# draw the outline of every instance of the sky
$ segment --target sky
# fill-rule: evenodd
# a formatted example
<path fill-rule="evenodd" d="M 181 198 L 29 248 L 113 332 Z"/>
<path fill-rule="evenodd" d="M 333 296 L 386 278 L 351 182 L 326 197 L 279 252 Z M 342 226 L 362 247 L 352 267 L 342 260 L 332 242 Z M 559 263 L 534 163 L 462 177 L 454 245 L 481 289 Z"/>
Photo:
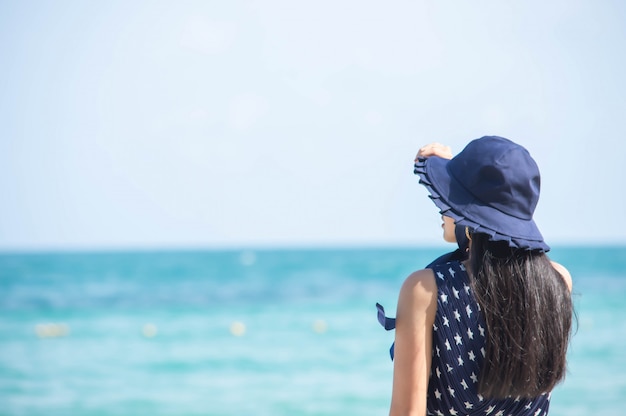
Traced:
<path fill-rule="evenodd" d="M 413 159 L 419 147 L 433 141 L 449 144 L 457 153 L 472 139 L 487 135 L 505 136 L 528 148 L 542 172 L 542 193 L 535 217 L 548 245 L 626 243 L 626 122 L 626 3 L 618 0 L 494 1 L 272 1 L 58 1 L 0 2 L 0 250 L 350 246 L 412 246 L 441 244 L 441 217 L 412 172 Z"/>

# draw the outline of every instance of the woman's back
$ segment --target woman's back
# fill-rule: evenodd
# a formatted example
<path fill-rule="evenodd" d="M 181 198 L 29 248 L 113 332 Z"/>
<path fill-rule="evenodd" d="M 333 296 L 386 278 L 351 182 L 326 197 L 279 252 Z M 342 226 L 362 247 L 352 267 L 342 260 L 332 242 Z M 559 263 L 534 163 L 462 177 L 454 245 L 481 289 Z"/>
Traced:
<path fill-rule="evenodd" d="M 431 415 L 532 415 L 537 416 L 547 414 L 549 406 L 549 395 L 545 394 L 532 398 L 487 399 L 478 393 L 479 377 L 485 356 L 486 340 L 486 325 L 481 309 L 475 298 L 468 274 L 463 264 L 458 261 L 432 266 L 437 286 L 437 310 L 433 327 L 432 349 L 433 353 L 428 390 L 427 409 Z"/>

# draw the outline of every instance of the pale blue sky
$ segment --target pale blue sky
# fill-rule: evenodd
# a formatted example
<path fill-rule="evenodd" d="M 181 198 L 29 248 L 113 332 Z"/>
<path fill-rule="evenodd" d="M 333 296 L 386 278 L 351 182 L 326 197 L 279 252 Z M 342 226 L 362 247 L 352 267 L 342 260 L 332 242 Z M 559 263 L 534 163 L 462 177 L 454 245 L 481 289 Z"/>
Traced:
<path fill-rule="evenodd" d="M 412 159 L 419 146 L 434 140 L 450 144 L 457 152 L 470 140 L 490 133 L 508 137 L 528 147 L 542 170 L 543 186 L 536 217 L 548 244 L 626 242 L 626 162 L 626 3 L 619 1 L 314 1 L 197 1 L 148 1 L 20 1 L 0 3 L 0 249 L 72 249 L 77 248 L 366 245 L 416 245 L 440 243 L 441 230 L 438 212 L 412 173 Z"/>

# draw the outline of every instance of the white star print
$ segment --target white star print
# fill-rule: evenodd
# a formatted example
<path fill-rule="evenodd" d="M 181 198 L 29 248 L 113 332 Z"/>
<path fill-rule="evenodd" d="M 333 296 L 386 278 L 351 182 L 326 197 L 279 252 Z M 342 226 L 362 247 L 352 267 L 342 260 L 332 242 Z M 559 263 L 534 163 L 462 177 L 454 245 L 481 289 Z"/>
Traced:
<path fill-rule="evenodd" d="M 443 316 L 443 325 L 450 327 L 449 326 L 449 321 L 447 317 L 448 316 Z"/>
<path fill-rule="evenodd" d="M 475 361 L 475 355 L 473 351 L 471 349 L 468 354 L 469 358 L 471 361 Z"/>
<path fill-rule="evenodd" d="M 461 336 L 457 333 L 454 338 L 456 342 L 456 345 L 462 345 L 462 340 Z"/>
<path fill-rule="evenodd" d="M 448 374 L 449 373 L 453 371 L 453 367 L 448 364 L 446 364 Z"/>
<path fill-rule="evenodd" d="M 526 409 L 530 409 L 532 406 L 532 402 L 529 402 L 525 407 Z"/>
<path fill-rule="evenodd" d="M 455 390 L 450 387 L 448 387 L 448 390 L 451 396 L 454 397 L 455 397 Z"/>
<path fill-rule="evenodd" d="M 481 350 L 480 350 L 483 357 L 485 357 L 485 351 L 484 347 L 481 347 Z"/>
<path fill-rule="evenodd" d="M 456 288 L 452 288 L 453 292 L 454 295 L 456 299 L 460 299 L 459 297 L 459 293 L 460 293 Z"/>
<path fill-rule="evenodd" d="M 466 270 L 464 264 L 461 263 L 460 265 L 460 269 L 463 271 L 465 271 Z"/>
<path fill-rule="evenodd" d="M 542 409 L 541 408 L 539 409 L 535 412 L 534 416 L 539 416 L 541 413 Z"/>
<path fill-rule="evenodd" d="M 444 280 L 444 276 L 441 272 L 437 272 L 437 276 L 442 280 Z"/>
<path fill-rule="evenodd" d="M 470 306 L 471 305 L 467 305 L 466 307 L 466 311 L 468 318 L 470 317 L 473 311 L 472 310 Z"/>
<path fill-rule="evenodd" d="M 459 413 L 455 410 L 455 409 L 451 407 L 449 410 L 450 415 L 455 416 Z"/>
<path fill-rule="evenodd" d="M 489 407 L 485 412 L 487 415 L 492 413 L 496 406 L 494 405 L 493 405 Z"/>
<path fill-rule="evenodd" d="M 477 396 L 482 403 L 483 400 L 483 396 L 479 394 Z"/>
<path fill-rule="evenodd" d="M 470 289 L 470 288 L 467 284 L 463 283 L 465 284 L 463 286 L 466 293 L 467 294 L 469 295 Z"/>
<path fill-rule="evenodd" d="M 436 346 L 436 354 L 439 358 L 440 356 L 440 350 L 438 346 Z"/>
<path fill-rule="evenodd" d="M 464 390 L 467 390 L 469 387 L 464 379 L 463 378 L 460 384 L 463 386 Z"/>
<path fill-rule="evenodd" d="M 455 275 L 455 271 L 450 267 L 448 271 L 449 271 L 450 274 L 453 278 Z"/>
<path fill-rule="evenodd" d="M 478 383 L 478 379 L 474 372 L 473 371 L 470 377 L 474 383 Z M 480 399 L 480 396 L 479 397 Z"/>
<path fill-rule="evenodd" d="M 441 376 L 441 372 L 438 366 L 436 369 L 436 371 L 437 377 L 440 378 Z"/>
<path fill-rule="evenodd" d="M 438 389 L 436 389 L 434 393 L 435 393 L 435 396 L 438 400 L 441 399 L 442 394 L 440 393 Z"/>
<path fill-rule="evenodd" d="M 473 404 L 469 402 L 465 401 L 464 404 L 466 409 L 471 409 L 473 408 Z"/>
<path fill-rule="evenodd" d="M 458 361 L 458 365 L 461 366 L 465 363 L 464 362 L 461 356 L 460 355 L 457 359 Z"/>
<path fill-rule="evenodd" d="M 448 298 L 447 294 L 443 293 L 440 296 L 441 299 L 443 303 L 447 303 L 447 296 Z"/>
<path fill-rule="evenodd" d="M 502 416 L 504 415 L 504 411 L 501 410 L 499 411 L 494 415 L 497 416 Z"/>
<path fill-rule="evenodd" d="M 446 338 L 445 345 L 447 350 L 451 350 L 450 344 L 448 340 Z"/>
<path fill-rule="evenodd" d="M 433 329 L 434 331 L 438 331 L 438 329 L 437 325 L 433 324 Z"/>
<path fill-rule="evenodd" d="M 460 322 L 460 318 L 461 316 L 459 312 L 457 311 L 459 310 L 454 310 L 454 313 L 453 311 L 456 320 L 459 322 Z"/>
<path fill-rule="evenodd" d="M 481 336 L 484 337 L 484 331 L 485 331 L 483 327 L 479 324 L 478 327 L 479 331 Z"/>
<path fill-rule="evenodd" d="M 445 416 L 444 413 L 440 412 L 442 411 L 437 410 L 436 413 L 437 411 L 437 416 Z"/>
<path fill-rule="evenodd" d="M 473 339 L 473 333 L 469 327 L 467 331 L 467 332 L 469 339 Z"/>

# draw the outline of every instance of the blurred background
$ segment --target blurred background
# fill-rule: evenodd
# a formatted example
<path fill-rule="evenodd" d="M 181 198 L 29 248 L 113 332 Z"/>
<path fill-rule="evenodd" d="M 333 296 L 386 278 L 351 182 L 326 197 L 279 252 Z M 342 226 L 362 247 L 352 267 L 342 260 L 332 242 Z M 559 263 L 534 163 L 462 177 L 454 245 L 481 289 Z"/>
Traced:
<path fill-rule="evenodd" d="M 394 337 L 377 325 L 374 304 L 379 301 L 393 314 L 399 287 L 406 275 L 451 248 L 441 241 L 440 216 L 411 171 L 417 148 L 433 140 L 448 144 L 458 153 L 469 140 L 485 135 L 503 135 L 527 147 L 542 171 L 542 196 L 535 216 L 554 257 L 572 271 L 579 322 L 570 352 L 570 375 L 555 392 L 551 415 L 619 414 L 626 404 L 626 328 L 619 318 L 626 313 L 626 194 L 624 190 L 626 115 L 626 4 L 618 1 L 486 1 L 458 3 L 423 1 L 374 2 L 190 1 L 0 2 L 0 402 L 5 415 L 243 414 L 294 415 L 384 414 L 388 411 L 392 369 L 387 350 Z"/>

